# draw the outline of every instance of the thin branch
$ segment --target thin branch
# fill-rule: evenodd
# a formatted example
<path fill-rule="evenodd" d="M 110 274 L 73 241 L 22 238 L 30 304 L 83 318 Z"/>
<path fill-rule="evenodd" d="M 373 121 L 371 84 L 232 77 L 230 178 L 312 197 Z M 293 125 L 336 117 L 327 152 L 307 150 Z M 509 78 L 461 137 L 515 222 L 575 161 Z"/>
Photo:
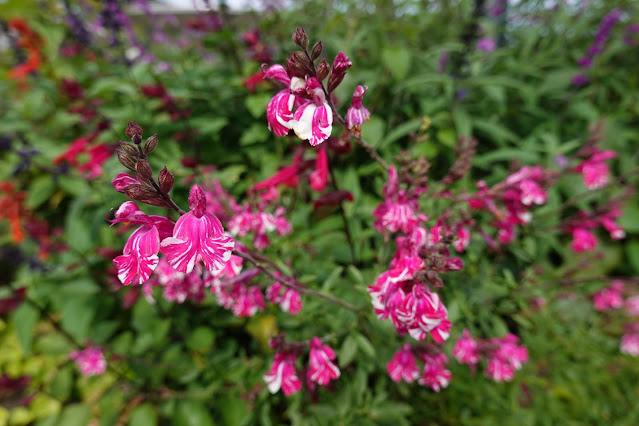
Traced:
<path fill-rule="evenodd" d="M 334 296 L 324 293 L 320 291 L 300 286 L 289 282 L 275 275 L 271 272 L 259 261 L 249 254 L 240 252 L 234 249 L 233 254 L 240 257 L 245 260 L 249 261 L 270 278 L 278 282 L 287 287 L 308 295 L 315 296 L 339 305 L 354 312 L 359 312 L 361 309 Z"/>

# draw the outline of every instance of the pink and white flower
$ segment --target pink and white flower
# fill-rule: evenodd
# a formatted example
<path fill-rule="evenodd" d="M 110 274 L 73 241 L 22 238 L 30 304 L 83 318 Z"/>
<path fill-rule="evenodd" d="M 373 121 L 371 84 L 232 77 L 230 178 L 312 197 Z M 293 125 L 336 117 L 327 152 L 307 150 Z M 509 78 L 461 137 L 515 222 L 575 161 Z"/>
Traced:
<path fill-rule="evenodd" d="M 198 185 L 194 185 L 190 191 L 189 200 L 190 211 L 183 215 L 177 222 L 173 231 L 173 236 L 164 239 L 161 243 L 161 248 L 171 266 L 181 272 L 188 273 L 193 270 L 197 262 L 202 261 L 207 270 L 214 272 L 221 270 L 229 260 L 234 246 L 233 239 L 225 235 L 222 225 L 216 216 L 206 210 L 206 202 L 204 193 Z"/>
<path fill-rule="evenodd" d="M 591 157 L 580 164 L 574 170 L 582 174 L 584 183 L 588 189 L 596 189 L 606 185 L 609 179 L 609 169 L 605 161 L 605 160 L 617 157 L 615 151 L 600 151 L 595 148 L 595 151 Z"/>
<path fill-rule="evenodd" d="M 419 376 L 419 370 L 416 364 L 416 362 L 410 343 L 405 343 L 400 351 L 397 351 L 389 363 L 387 363 L 387 370 L 389 375 L 394 382 L 398 382 L 403 379 L 405 382 L 410 383 L 416 380 Z"/>
<path fill-rule="evenodd" d="M 270 286 L 268 288 L 266 292 L 266 297 L 271 303 L 279 305 L 281 310 L 290 314 L 293 315 L 297 314 L 302 308 L 302 300 L 299 292 L 292 288 L 284 287 L 281 283 L 276 281 Z M 277 272 L 274 273 L 279 276 Z"/>
<path fill-rule="evenodd" d="M 435 355 L 427 353 L 422 353 L 420 357 L 424 363 L 424 367 L 421 378 L 419 378 L 418 383 L 424 386 L 430 387 L 433 391 L 438 392 L 442 389 L 447 387 L 450 382 L 452 375 L 450 371 L 446 369 L 447 358 L 445 354 L 441 353 Z"/>
<path fill-rule="evenodd" d="M 300 390 L 302 386 L 302 382 L 297 376 L 295 368 L 296 359 L 294 354 L 281 352 L 276 352 L 273 363 L 269 372 L 263 376 L 263 380 L 266 382 L 270 393 L 274 394 L 281 389 L 286 396 L 292 395 Z"/>
<path fill-rule="evenodd" d="M 357 128 L 370 119 L 370 113 L 362 104 L 363 97 L 368 88 L 367 86 L 358 85 L 353 95 L 351 107 L 347 110 L 346 119 L 347 126 L 349 129 L 353 129 Z"/>
<path fill-rule="evenodd" d="M 497 346 L 490 355 L 488 361 L 488 366 L 485 372 L 486 376 L 497 382 L 509 381 L 513 379 L 515 371 L 521 369 L 522 363 L 528 361 L 528 352 L 525 347 L 517 345 L 518 337 L 512 334 L 509 334 L 503 338 L 493 338 L 489 340 L 489 344 Z"/>
<path fill-rule="evenodd" d="M 340 370 L 332 361 L 336 356 L 333 350 L 326 345 L 323 345 L 320 339 L 314 336 L 310 344 L 309 365 L 309 369 L 308 373 L 311 381 L 324 386 L 328 385 L 330 381 L 339 378 L 340 374 Z"/>
<path fill-rule="evenodd" d="M 603 311 L 621 308 L 624 303 L 622 292 L 623 290 L 623 281 L 617 281 L 610 286 L 599 291 L 593 297 L 594 308 L 598 311 Z"/>
<path fill-rule="evenodd" d="M 173 223 L 167 218 L 159 216 L 150 216 L 141 211 L 133 201 L 127 201 L 120 206 L 116 212 L 114 219 L 109 222 L 113 224 L 122 222 L 142 225 L 129 238 L 123 250 L 123 255 L 116 257 L 113 261 L 118 271 L 118 278 L 125 286 L 135 282 L 141 284 L 147 280 L 157 265 L 159 260 L 158 253 L 160 249 L 160 240 L 171 235 L 173 228 Z"/>
<path fill-rule="evenodd" d="M 630 327 L 631 329 L 624 334 L 621 341 L 620 345 L 620 349 L 621 353 L 637 357 L 639 356 L 639 334 L 636 330 L 636 327 Z"/>
<path fill-rule="evenodd" d="M 463 329 L 463 335 L 455 344 L 452 351 L 454 357 L 461 363 L 472 365 L 479 363 L 480 359 L 479 352 L 479 343 L 472 337 L 467 329 Z"/>
<path fill-rule="evenodd" d="M 592 232 L 587 229 L 581 228 L 575 228 L 572 232 L 573 240 L 571 243 L 572 250 L 576 253 L 586 252 L 590 251 L 594 249 L 598 243 L 596 236 Z"/>
<path fill-rule="evenodd" d="M 292 122 L 290 121 L 291 127 L 299 138 L 304 140 L 308 140 L 312 146 L 316 146 L 320 144 L 324 141 L 331 135 L 333 119 L 333 113 L 331 108 L 327 101 L 321 85 L 314 76 L 306 81 L 306 93 L 312 98 L 303 102 L 297 109 L 294 114 Z"/>
<path fill-rule="evenodd" d="M 88 376 L 100 375 L 106 370 L 107 364 L 101 349 L 94 346 L 90 346 L 80 351 L 74 351 L 69 355 L 69 359 L 74 360 L 80 371 L 83 375 Z"/>

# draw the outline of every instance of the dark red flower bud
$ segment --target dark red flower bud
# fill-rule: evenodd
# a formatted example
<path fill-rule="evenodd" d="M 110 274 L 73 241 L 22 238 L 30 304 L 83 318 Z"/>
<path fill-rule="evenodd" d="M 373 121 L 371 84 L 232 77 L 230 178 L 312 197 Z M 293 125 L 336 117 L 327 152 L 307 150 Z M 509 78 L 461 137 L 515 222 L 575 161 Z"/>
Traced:
<path fill-rule="evenodd" d="M 148 155 L 154 151 L 157 145 L 158 141 L 158 139 L 157 134 L 154 134 L 154 135 L 148 138 L 145 143 L 144 147 L 144 151 L 145 155 Z"/>
<path fill-rule="evenodd" d="M 119 173 L 112 181 L 113 186 L 116 191 L 124 193 L 126 188 L 131 185 L 140 183 L 135 178 L 126 173 Z"/>
<path fill-rule="evenodd" d="M 343 190 L 339 190 L 324 194 L 314 201 L 314 208 L 318 208 L 322 206 L 334 207 L 338 205 L 341 201 L 353 201 L 354 197 L 349 191 Z"/>
<path fill-rule="evenodd" d="M 196 160 L 192 158 L 188 157 L 185 157 L 181 159 L 181 164 L 185 167 L 189 168 L 193 168 L 197 167 L 198 164 Z"/>
<path fill-rule="evenodd" d="M 331 73 L 328 80 L 328 91 L 329 93 L 336 89 L 342 81 L 348 69 L 351 67 L 352 63 L 348 57 L 342 52 L 338 52 L 334 61 L 332 68 Z"/>
<path fill-rule="evenodd" d="M 323 49 L 323 45 L 321 41 L 319 41 L 313 46 L 311 54 L 311 59 L 314 60 L 318 58 L 321 54 Z"/>
<path fill-rule="evenodd" d="M 133 121 L 128 121 L 127 126 L 125 133 L 126 133 L 127 137 L 132 138 L 136 135 L 142 136 L 142 128 L 137 124 Z"/>
<path fill-rule="evenodd" d="M 133 200 L 142 202 L 147 204 L 152 205 L 163 207 L 170 207 L 168 203 L 163 199 L 161 195 L 156 192 L 155 189 L 147 185 L 141 184 L 135 184 L 133 185 L 129 185 L 125 190 L 126 195 Z"/>
<path fill-rule="evenodd" d="M 159 185 L 163 193 L 168 193 L 172 188 L 174 184 L 175 179 L 173 174 L 169 171 L 166 166 L 160 171 L 158 179 Z"/>
<path fill-rule="evenodd" d="M 139 176 L 144 179 L 151 179 L 152 177 L 152 171 L 151 167 L 149 163 L 146 159 L 138 159 L 136 165 L 136 171 Z"/>
<path fill-rule="evenodd" d="M 166 93 L 164 86 L 160 83 L 157 84 L 153 85 L 145 85 L 141 86 L 141 91 L 145 96 L 153 98 L 158 98 L 163 97 Z"/>
<path fill-rule="evenodd" d="M 116 152 L 119 162 L 125 167 L 130 170 L 135 171 L 136 169 L 136 158 L 135 158 L 129 154 L 121 150 L 116 150 Z"/>
<path fill-rule="evenodd" d="M 295 51 L 291 53 L 291 56 L 287 60 L 287 72 L 289 76 L 296 76 L 300 78 L 304 78 L 307 76 L 314 76 L 314 68 L 312 63 L 308 57 L 301 51 Z"/>
<path fill-rule="evenodd" d="M 317 70 L 317 78 L 319 81 L 323 81 L 329 73 L 330 69 L 330 67 L 326 60 L 322 60 L 318 65 Z"/>
<path fill-rule="evenodd" d="M 309 44 L 309 39 L 303 28 L 297 27 L 295 32 L 293 33 L 292 34 L 292 38 L 295 43 L 303 49 L 307 48 Z"/>

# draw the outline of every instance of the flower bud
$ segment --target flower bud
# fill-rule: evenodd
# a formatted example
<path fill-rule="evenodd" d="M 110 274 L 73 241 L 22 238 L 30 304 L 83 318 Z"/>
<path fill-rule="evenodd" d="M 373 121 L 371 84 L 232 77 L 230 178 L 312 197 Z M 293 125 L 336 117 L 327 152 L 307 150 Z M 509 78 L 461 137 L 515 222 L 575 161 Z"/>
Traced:
<path fill-rule="evenodd" d="M 142 202 L 151 205 L 163 207 L 170 207 L 168 203 L 163 199 L 161 195 L 157 193 L 154 189 L 147 185 L 141 184 L 132 184 L 125 188 L 124 192 L 127 196 L 133 200 Z"/>
<path fill-rule="evenodd" d="M 330 67 L 326 60 L 322 60 L 318 65 L 317 70 L 317 78 L 319 81 L 323 81 L 329 73 L 330 69 Z"/>
<path fill-rule="evenodd" d="M 348 69 L 351 67 L 352 63 L 348 57 L 342 52 L 338 52 L 335 58 L 329 78 L 328 83 L 328 91 L 329 93 L 335 90 L 339 85 L 342 81 Z"/>
<path fill-rule="evenodd" d="M 122 141 L 120 141 L 119 146 L 120 150 L 126 153 L 134 158 L 138 158 L 139 152 L 137 148 L 129 143 Z"/>
<path fill-rule="evenodd" d="M 313 65 L 307 56 L 301 51 L 295 51 L 290 54 L 292 55 L 287 59 L 287 72 L 289 76 L 296 76 L 303 79 L 307 76 L 314 76 L 314 69 Z"/>
<path fill-rule="evenodd" d="M 307 48 L 309 44 L 309 39 L 303 28 L 297 27 L 295 32 L 293 33 L 292 34 L 292 38 L 295 43 L 303 49 Z"/>
<path fill-rule="evenodd" d="M 173 173 L 169 172 L 166 166 L 160 171 L 159 175 L 158 180 L 160 188 L 163 193 L 168 193 L 172 188 L 174 184 L 175 179 Z"/>
<path fill-rule="evenodd" d="M 311 58 L 312 60 L 316 60 L 321 54 L 323 49 L 323 45 L 321 41 L 319 41 L 312 47 Z"/>
<path fill-rule="evenodd" d="M 148 138 L 145 143 L 144 148 L 144 155 L 148 155 L 154 151 L 157 145 L 158 141 L 158 139 L 157 134 L 154 134 L 154 135 Z"/>
<path fill-rule="evenodd" d="M 151 179 L 152 177 L 152 170 L 150 165 L 146 159 L 138 159 L 135 168 L 136 171 L 139 176 L 144 179 Z"/>
<path fill-rule="evenodd" d="M 119 173 L 112 181 L 113 186 L 116 191 L 124 193 L 127 187 L 133 184 L 140 184 L 135 178 L 130 175 L 126 173 Z"/>
<path fill-rule="evenodd" d="M 136 161 L 134 157 L 133 157 L 129 154 L 125 152 L 120 150 L 116 150 L 116 153 L 119 161 L 122 165 L 130 170 L 135 171 L 136 169 Z"/>
<path fill-rule="evenodd" d="M 133 121 L 128 121 L 126 131 L 126 135 L 134 141 L 134 143 L 138 144 L 141 142 L 142 128 L 137 124 Z"/>

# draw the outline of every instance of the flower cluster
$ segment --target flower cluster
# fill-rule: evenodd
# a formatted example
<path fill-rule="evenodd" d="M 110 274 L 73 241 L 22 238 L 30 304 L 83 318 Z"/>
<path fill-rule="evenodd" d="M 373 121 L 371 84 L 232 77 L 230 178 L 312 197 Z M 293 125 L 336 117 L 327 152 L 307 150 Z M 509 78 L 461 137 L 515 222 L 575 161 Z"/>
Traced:
<path fill-rule="evenodd" d="M 513 334 L 509 334 L 502 338 L 478 339 L 474 338 L 467 329 L 464 329 L 462 337 L 454 344 L 453 353 L 458 362 L 469 365 L 473 370 L 480 361 L 482 356 L 486 359 L 486 365 L 485 375 L 497 382 L 510 381 L 514 378 L 514 373 L 522 368 L 522 363 L 527 362 L 528 358 L 528 350 L 523 346 L 518 345 L 519 338 Z"/>
<path fill-rule="evenodd" d="M 529 210 L 533 205 L 543 205 L 547 199 L 547 194 L 544 188 L 551 178 L 551 173 L 538 166 L 532 167 L 524 166 L 518 171 L 508 176 L 505 180 L 489 188 L 483 180 L 477 183 L 478 191 L 467 199 L 469 205 L 472 210 L 485 210 L 494 216 L 493 226 L 498 230 L 497 237 L 501 244 L 506 244 L 512 241 L 516 235 L 516 226 L 530 222 L 532 215 Z"/>
<path fill-rule="evenodd" d="M 602 226 L 609 234 L 611 239 L 618 240 L 625 238 L 625 232 L 621 226 L 615 220 L 620 217 L 622 213 L 619 207 L 614 203 L 610 203 L 609 205 L 601 207 L 590 213 L 581 211 L 572 217 L 567 218 L 563 220 L 560 226 L 564 231 L 572 236 L 571 248 L 576 253 L 588 252 L 593 250 L 598 244 L 598 240 L 592 230 Z"/>
<path fill-rule="evenodd" d="M 395 353 L 391 361 L 387 363 L 387 371 L 392 380 L 396 382 L 404 381 L 408 383 L 413 383 L 416 379 L 420 385 L 429 387 L 436 392 L 447 387 L 452 376 L 451 372 L 446 369 L 447 358 L 445 354 L 440 351 L 427 346 L 419 347 L 413 347 L 409 343 L 405 343 L 401 349 Z M 417 365 L 416 357 L 423 362 L 423 368 L 420 370 Z"/>
<path fill-rule="evenodd" d="M 611 284 L 595 293 L 593 296 L 593 305 L 596 310 L 601 312 L 608 311 L 615 311 L 623 314 L 623 320 L 628 321 L 624 326 L 624 335 L 621 337 L 620 348 L 621 353 L 637 357 L 639 357 L 639 322 L 636 321 L 639 316 L 639 294 L 633 294 L 633 287 L 625 285 L 624 281 L 620 280 L 613 280 Z"/>
<path fill-rule="evenodd" d="M 69 359 L 74 360 L 80 371 L 83 375 L 87 376 L 100 375 L 106 370 L 107 364 L 102 351 L 100 348 L 94 346 L 90 346 L 80 351 L 74 351 L 69 355 Z"/>
<path fill-rule="evenodd" d="M 313 390 L 315 384 L 326 387 L 331 381 L 340 378 L 340 371 L 338 367 L 333 361 L 336 357 L 334 351 L 317 337 L 313 337 L 308 344 L 284 342 L 276 338 L 271 341 L 271 345 L 277 349 L 270 371 L 263 376 L 268 388 L 271 393 L 277 393 L 280 389 L 288 396 L 297 392 L 302 388 L 302 382 L 299 377 L 296 367 L 297 358 L 304 348 L 309 347 L 309 362 L 306 371 L 307 386 Z"/>

